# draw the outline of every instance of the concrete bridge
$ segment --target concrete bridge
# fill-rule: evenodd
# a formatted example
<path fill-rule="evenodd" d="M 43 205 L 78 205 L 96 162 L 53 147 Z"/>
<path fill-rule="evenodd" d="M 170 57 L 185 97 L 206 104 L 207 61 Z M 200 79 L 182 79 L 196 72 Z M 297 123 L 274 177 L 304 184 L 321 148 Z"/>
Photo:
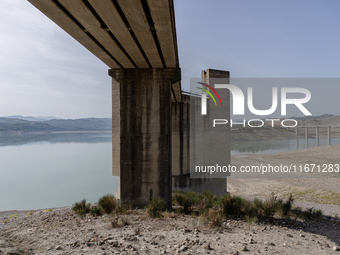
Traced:
<path fill-rule="evenodd" d="M 181 188 L 190 188 L 198 191 L 218 185 L 222 190 L 226 192 L 226 180 L 190 180 L 189 175 L 189 128 L 190 96 L 181 93 L 181 71 L 179 67 L 173 0 L 27 0 L 102 61 L 110 68 L 109 74 L 112 78 L 112 139 L 113 175 L 119 177 L 118 199 L 129 200 L 136 206 L 144 206 L 151 197 L 160 197 L 165 199 L 167 206 L 171 208 L 171 199 L 172 189 Z M 213 77 L 229 77 L 229 72 L 211 71 L 204 74 Z"/>

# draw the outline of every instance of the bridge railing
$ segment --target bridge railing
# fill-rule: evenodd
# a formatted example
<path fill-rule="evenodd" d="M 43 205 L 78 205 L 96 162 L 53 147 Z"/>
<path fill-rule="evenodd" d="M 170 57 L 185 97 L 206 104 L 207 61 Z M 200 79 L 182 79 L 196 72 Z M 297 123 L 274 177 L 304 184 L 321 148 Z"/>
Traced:
<path fill-rule="evenodd" d="M 201 97 L 201 94 L 197 93 L 193 93 L 192 91 L 184 89 L 183 88 L 181 92 L 183 95 L 187 95 L 197 97 Z"/>

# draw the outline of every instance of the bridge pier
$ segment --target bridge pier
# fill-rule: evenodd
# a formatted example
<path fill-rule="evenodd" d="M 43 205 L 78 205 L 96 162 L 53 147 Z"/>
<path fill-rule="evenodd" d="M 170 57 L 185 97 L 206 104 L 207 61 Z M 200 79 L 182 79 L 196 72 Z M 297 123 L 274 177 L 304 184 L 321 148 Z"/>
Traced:
<path fill-rule="evenodd" d="M 172 189 L 171 180 L 172 176 L 171 165 L 172 159 L 171 138 L 171 85 L 181 79 L 180 68 L 165 68 L 153 69 L 149 69 L 113 69 L 109 70 L 109 74 L 112 78 L 112 142 L 113 150 L 112 154 L 113 162 L 113 175 L 119 177 L 119 184 L 117 198 L 121 201 L 130 201 L 132 205 L 140 207 L 146 205 L 150 198 L 164 198 L 167 208 L 171 208 L 171 197 Z"/>
<path fill-rule="evenodd" d="M 319 127 L 316 127 L 316 146 L 319 146 Z"/>
<path fill-rule="evenodd" d="M 328 145 L 331 145 L 331 128 L 332 127 L 328 126 Z"/>

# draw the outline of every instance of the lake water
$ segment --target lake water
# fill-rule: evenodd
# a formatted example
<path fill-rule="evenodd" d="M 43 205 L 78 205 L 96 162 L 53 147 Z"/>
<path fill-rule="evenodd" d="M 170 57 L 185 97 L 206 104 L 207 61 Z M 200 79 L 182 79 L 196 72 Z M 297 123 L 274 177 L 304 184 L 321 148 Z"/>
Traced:
<path fill-rule="evenodd" d="M 110 133 L 89 133 L 87 134 L 63 134 L 43 135 L 19 137 L 10 137 L 0 138 L 0 210 L 29 209 L 47 208 L 52 207 L 69 206 L 85 197 L 87 201 L 92 203 L 97 201 L 99 197 L 105 194 L 110 193 L 114 194 L 117 190 L 117 177 L 112 177 L 112 164 L 111 160 L 112 142 L 112 137 Z"/>
<path fill-rule="evenodd" d="M 13 137 L 0 137 L 0 210 L 29 210 L 65 206 L 69 206 L 85 197 L 88 202 L 94 203 L 103 195 L 109 193 L 113 194 L 117 191 L 118 179 L 112 176 L 112 163 L 111 159 L 112 143 L 112 137 L 110 133 L 84 133 L 80 134 L 60 134 Z M 244 154 L 267 154 L 306 148 L 306 143 L 304 139 L 298 140 L 259 141 L 231 142 L 231 155 Z M 315 147 L 315 140 L 309 139 L 308 147 Z M 327 145 L 328 139 L 320 139 L 320 145 Z M 332 138 L 332 144 L 340 143 L 340 138 Z"/>

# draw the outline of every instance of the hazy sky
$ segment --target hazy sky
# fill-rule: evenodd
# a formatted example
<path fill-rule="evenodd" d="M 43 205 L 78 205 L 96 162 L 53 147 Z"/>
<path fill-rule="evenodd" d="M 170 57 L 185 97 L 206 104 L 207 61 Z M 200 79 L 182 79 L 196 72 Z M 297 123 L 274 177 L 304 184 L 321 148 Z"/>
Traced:
<path fill-rule="evenodd" d="M 340 0 L 233 0 L 175 0 L 177 33 L 183 87 L 189 89 L 190 78 L 199 77 L 202 70 L 209 68 L 229 70 L 232 77 L 285 78 L 305 77 L 310 78 L 340 78 Z M 49 116 L 64 118 L 97 117 L 111 117 L 111 78 L 107 75 L 108 67 L 25 0 L 0 0 L 0 116 L 16 115 Z M 325 89 L 320 84 L 320 88 L 314 87 L 310 89 L 324 94 L 322 98 L 330 96 L 330 100 L 336 100 L 331 107 L 325 102 L 320 103 L 321 108 L 315 114 L 329 113 L 340 114 L 340 107 L 333 107 L 339 103 L 335 94 L 340 95 L 339 86 Z M 312 97 L 317 98 L 317 92 L 313 92 Z"/>

